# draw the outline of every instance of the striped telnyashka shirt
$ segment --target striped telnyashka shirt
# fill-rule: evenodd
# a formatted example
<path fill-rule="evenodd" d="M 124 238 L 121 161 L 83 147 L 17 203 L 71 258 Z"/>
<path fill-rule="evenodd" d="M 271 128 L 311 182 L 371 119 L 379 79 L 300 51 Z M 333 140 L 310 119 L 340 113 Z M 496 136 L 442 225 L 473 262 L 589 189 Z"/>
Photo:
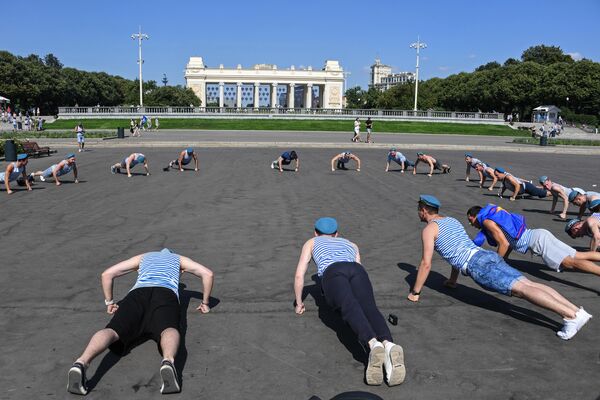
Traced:
<path fill-rule="evenodd" d="M 443 218 L 431 221 L 438 225 L 438 236 L 435 242 L 435 249 L 441 257 L 445 259 L 452 267 L 461 270 L 471 254 L 473 250 L 479 249 L 468 236 L 464 228 L 460 222 L 454 218 L 450 217 Z"/>
<path fill-rule="evenodd" d="M 505 237 L 509 243 L 512 249 L 518 252 L 523 254 L 527 253 L 532 233 L 532 230 L 526 229 L 518 240 L 512 237 L 499 225 L 498 226 L 502 231 Z"/>
<path fill-rule="evenodd" d="M 351 242 L 345 239 L 326 236 L 319 236 L 314 239 L 314 242 L 312 256 L 317 266 L 317 274 L 321 277 L 327 268 L 332 264 L 338 262 L 356 262 L 357 254 L 357 250 Z"/>
<path fill-rule="evenodd" d="M 172 290 L 178 297 L 178 292 L 179 280 L 181 272 L 180 260 L 180 256 L 170 252 L 167 248 L 159 252 L 150 252 L 143 255 L 140 264 L 138 272 L 138 277 L 136 283 L 131 290 L 143 287 L 162 287 Z"/>

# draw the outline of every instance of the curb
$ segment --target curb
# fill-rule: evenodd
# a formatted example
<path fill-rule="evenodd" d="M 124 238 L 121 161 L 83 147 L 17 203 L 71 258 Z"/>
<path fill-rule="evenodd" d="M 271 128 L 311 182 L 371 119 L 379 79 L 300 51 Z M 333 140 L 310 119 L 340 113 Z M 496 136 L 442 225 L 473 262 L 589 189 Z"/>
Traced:
<path fill-rule="evenodd" d="M 250 142 L 200 141 L 131 141 L 126 139 L 122 141 L 86 141 L 86 145 L 98 148 L 172 148 L 192 146 L 202 148 L 313 148 L 336 149 L 359 149 L 363 150 L 380 149 L 387 149 L 394 147 L 405 149 L 416 149 L 462 151 L 466 150 L 464 145 L 435 144 L 390 144 L 338 143 L 300 142 Z M 561 154 L 586 155 L 600 155 L 600 148 L 579 147 L 571 146 L 549 146 L 545 147 L 532 145 L 498 146 L 477 145 L 469 146 L 469 151 L 496 152 Z M 39 145 L 69 148 L 77 148 L 76 144 L 71 141 L 67 142 L 44 140 L 38 140 Z"/>

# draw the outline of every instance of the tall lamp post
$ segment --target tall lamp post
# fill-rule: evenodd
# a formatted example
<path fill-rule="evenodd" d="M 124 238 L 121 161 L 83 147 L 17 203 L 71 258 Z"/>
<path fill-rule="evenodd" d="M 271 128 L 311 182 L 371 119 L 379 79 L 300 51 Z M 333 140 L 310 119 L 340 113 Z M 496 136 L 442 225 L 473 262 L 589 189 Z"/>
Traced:
<path fill-rule="evenodd" d="M 138 39 L 138 54 L 139 76 L 139 99 L 140 107 L 143 107 L 143 89 L 142 68 L 143 61 L 142 58 L 142 40 L 146 39 L 146 40 L 150 39 L 148 35 L 141 32 L 141 26 L 139 26 L 139 32 L 130 36 L 134 40 Z"/>
<path fill-rule="evenodd" d="M 419 79 L 419 57 L 420 49 L 423 49 L 427 47 L 426 43 L 420 42 L 419 36 L 417 42 L 411 44 L 410 47 L 416 49 L 416 65 L 415 88 L 414 111 L 417 111 L 418 87 Z"/>

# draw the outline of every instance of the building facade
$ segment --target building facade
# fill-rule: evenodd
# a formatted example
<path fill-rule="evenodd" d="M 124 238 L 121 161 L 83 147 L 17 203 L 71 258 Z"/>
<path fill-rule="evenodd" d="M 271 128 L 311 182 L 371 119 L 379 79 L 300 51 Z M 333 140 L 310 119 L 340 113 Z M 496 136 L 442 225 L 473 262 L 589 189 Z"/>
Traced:
<path fill-rule="evenodd" d="M 239 63 L 236 68 L 225 68 L 222 64 L 217 68 L 209 68 L 204 63 L 202 57 L 190 57 L 185 72 L 186 86 L 192 89 L 202 102 L 202 106 L 245 108 L 305 108 L 342 109 L 343 85 L 344 80 L 343 69 L 337 60 L 327 60 L 322 70 L 314 70 L 310 67 L 297 69 L 293 66 L 285 69 L 278 69 L 277 65 L 267 64 L 257 64 L 249 69 L 242 68 Z"/>
<path fill-rule="evenodd" d="M 414 81 L 414 73 L 410 72 L 406 72 L 392 73 L 392 67 L 381 63 L 380 59 L 377 58 L 371 68 L 371 83 L 369 84 L 369 88 L 375 88 L 381 91 L 385 91 L 396 85 Z"/>

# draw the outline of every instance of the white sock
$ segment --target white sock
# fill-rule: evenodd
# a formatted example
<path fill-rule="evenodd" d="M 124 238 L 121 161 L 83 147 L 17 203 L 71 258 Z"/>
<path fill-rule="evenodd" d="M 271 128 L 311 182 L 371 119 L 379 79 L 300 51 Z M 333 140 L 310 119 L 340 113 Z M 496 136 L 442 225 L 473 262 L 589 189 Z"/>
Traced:
<path fill-rule="evenodd" d="M 372 350 L 376 347 L 380 347 L 384 348 L 383 344 L 380 342 L 376 340 L 371 342 L 370 341 L 369 347 L 370 345 L 370 350 Z"/>

